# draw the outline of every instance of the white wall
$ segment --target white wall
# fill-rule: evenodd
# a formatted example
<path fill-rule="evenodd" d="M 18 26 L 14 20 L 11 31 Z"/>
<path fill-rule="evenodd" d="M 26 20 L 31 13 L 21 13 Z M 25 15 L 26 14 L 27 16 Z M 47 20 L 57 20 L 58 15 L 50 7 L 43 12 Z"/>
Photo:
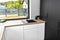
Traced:
<path fill-rule="evenodd" d="M 31 19 L 35 19 L 36 16 L 40 14 L 40 0 L 31 0 Z"/>

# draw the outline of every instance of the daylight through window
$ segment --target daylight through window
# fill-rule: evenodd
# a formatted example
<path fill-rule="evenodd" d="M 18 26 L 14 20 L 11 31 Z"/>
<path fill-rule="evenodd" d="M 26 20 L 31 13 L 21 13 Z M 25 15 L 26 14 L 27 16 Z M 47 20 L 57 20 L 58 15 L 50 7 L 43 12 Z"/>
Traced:
<path fill-rule="evenodd" d="M 6 16 L 4 17 L 9 16 L 24 16 L 28 17 L 28 3 L 29 5 L 28 0 L 0 0 L 0 17 L 2 17 Z"/>

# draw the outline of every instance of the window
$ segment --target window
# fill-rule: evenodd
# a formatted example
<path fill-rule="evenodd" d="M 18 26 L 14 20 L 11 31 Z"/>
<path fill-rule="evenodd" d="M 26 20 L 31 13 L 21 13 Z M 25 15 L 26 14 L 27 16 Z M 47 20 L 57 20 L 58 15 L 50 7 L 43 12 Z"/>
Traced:
<path fill-rule="evenodd" d="M 17 17 L 18 18 L 19 17 L 24 18 L 28 18 L 29 16 L 29 5 L 28 7 L 29 3 L 29 0 L 0 0 L 0 18 L 5 17 L 14 17 L 12 18 Z"/>

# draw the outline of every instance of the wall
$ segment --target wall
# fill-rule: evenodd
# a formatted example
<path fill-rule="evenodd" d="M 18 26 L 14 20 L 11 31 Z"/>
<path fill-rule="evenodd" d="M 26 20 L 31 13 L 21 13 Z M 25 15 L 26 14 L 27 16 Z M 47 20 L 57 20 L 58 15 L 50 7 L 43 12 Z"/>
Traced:
<path fill-rule="evenodd" d="M 40 14 L 40 0 L 31 0 L 31 19 L 35 19 L 36 16 Z"/>

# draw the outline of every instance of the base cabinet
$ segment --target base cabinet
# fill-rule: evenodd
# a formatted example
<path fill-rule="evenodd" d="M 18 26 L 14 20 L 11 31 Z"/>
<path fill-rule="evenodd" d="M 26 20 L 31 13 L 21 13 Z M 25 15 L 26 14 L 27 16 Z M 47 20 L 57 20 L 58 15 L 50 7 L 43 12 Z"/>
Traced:
<path fill-rule="evenodd" d="M 24 40 L 44 40 L 44 25 L 42 24 L 36 24 L 34 25 L 30 25 L 24 26 Z"/>
<path fill-rule="evenodd" d="M 21 26 L 9 27 L 7 27 L 5 31 L 3 36 L 3 40 L 44 40 L 44 33 L 45 27 L 45 23 L 42 23 L 38 24 L 34 24 Z"/>
<path fill-rule="evenodd" d="M 8 27 L 6 28 L 4 33 L 3 36 L 2 40 L 23 40 L 23 27 L 21 26 L 16 26 L 14 27 Z"/>

